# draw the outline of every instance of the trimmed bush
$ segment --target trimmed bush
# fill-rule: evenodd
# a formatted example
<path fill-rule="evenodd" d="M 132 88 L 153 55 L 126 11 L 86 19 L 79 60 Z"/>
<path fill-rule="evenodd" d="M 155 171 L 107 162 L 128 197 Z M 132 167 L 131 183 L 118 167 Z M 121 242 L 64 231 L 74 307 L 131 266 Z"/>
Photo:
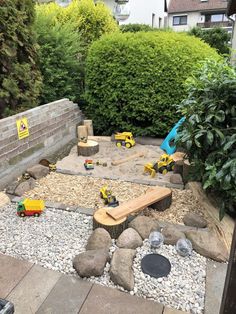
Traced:
<path fill-rule="evenodd" d="M 212 47 L 216 49 L 220 54 L 229 54 L 230 50 L 229 42 L 231 37 L 231 35 L 225 29 L 218 27 L 206 30 L 198 27 L 195 27 L 189 31 L 189 34 L 197 37 L 202 39 L 203 41 L 207 43 Z"/>
<path fill-rule="evenodd" d="M 129 32 L 135 32 L 133 33 L 137 32 L 144 31 L 146 32 L 149 31 L 160 30 L 156 28 L 152 28 L 151 26 L 144 24 L 125 24 L 127 25 L 122 25 L 121 24 L 120 29 L 122 33 Z"/>
<path fill-rule="evenodd" d="M 114 34 L 105 36 L 93 44 L 89 51 L 86 64 L 86 85 L 87 115 L 93 119 L 96 132 L 100 134 L 111 134 L 114 130 L 125 131 L 132 131 L 136 135 L 165 136 L 179 117 L 176 113 L 176 105 L 186 96 L 183 83 L 191 73 L 196 63 L 207 58 L 220 58 L 216 51 L 200 40 L 182 33 L 166 32 L 138 32 L 136 33 Z"/>
<path fill-rule="evenodd" d="M 32 25 L 34 21 L 34 3 L 30 0 L 0 0 L 0 118 L 25 109 L 31 108 L 37 105 L 41 86 L 41 76 L 37 66 L 37 48 L 34 34 L 32 30 Z"/>
<path fill-rule="evenodd" d="M 43 78 L 43 87 L 40 99 L 40 103 L 47 103 L 62 98 L 68 98 L 73 101 L 77 101 L 82 91 L 81 80 L 81 62 L 79 56 L 79 51 L 81 50 L 80 37 L 78 33 L 73 28 L 69 22 L 63 24 L 56 19 L 55 18 L 56 11 L 50 15 L 49 14 L 45 14 L 40 5 L 40 10 L 37 6 L 37 16 L 35 26 L 35 30 L 37 34 L 37 39 L 40 46 L 39 52 L 40 54 L 40 68 Z"/>
<path fill-rule="evenodd" d="M 220 62 L 208 61 L 203 66 L 199 66 L 192 77 L 186 81 L 187 96 L 180 106 L 181 114 L 185 116 L 186 120 L 178 132 L 178 145 L 186 149 L 189 159 L 193 166 L 193 175 L 203 183 L 203 188 L 209 191 L 214 192 L 216 196 L 220 198 L 221 206 L 220 218 L 222 218 L 225 210 L 232 213 L 236 214 L 236 109 L 235 105 L 236 101 L 236 71 L 225 62 Z"/>

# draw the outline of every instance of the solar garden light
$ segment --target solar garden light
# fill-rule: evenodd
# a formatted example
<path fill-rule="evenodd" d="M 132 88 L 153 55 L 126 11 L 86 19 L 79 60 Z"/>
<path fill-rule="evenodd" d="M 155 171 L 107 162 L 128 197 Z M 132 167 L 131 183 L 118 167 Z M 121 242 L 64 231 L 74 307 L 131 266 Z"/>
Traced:
<path fill-rule="evenodd" d="M 116 19 L 118 22 L 121 21 L 128 19 L 128 18 L 130 15 L 130 8 L 129 3 L 128 5 L 129 0 L 115 0 L 116 3 L 114 9 L 114 15 Z"/>

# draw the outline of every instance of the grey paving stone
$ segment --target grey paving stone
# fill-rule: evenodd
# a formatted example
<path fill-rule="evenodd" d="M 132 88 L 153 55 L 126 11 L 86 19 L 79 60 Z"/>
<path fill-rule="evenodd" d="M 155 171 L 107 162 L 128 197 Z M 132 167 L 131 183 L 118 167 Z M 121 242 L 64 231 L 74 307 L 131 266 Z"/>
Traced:
<path fill-rule="evenodd" d="M 18 260 L 12 257 L 1 254 L 0 255 L 0 298 L 6 298 L 8 295 L 12 290 L 22 279 L 28 272 L 31 268 L 33 264 L 26 261 Z"/>
<path fill-rule="evenodd" d="M 164 310 L 163 314 L 190 314 L 190 312 L 187 312 L 179 310 L 173 308 L 165 307 Z"/>
<path fill-rule="evenodd" d="M 135 297 L 130 295 L 131 294 L 121 292 L 115 289 L 103 287 L 95 284 L 92 288 L 79 313 L 80 314 L 90 314 L 94 313 L 99 314 L 145 314 L 163 314 L 163 305 L 160 304 L 153 301 L 148 301 L 142 298 Z"/>
<path fill-rule="evenodd" d="M 220 309 L 220 307 L 223 291 L 225 280 L 227 268 L 227 264 L 215 262 L 210 260 L 207 261 L 206 282 L 206 287 L 205 308 L 205 314 L 218 314 Z"/>
<path fill-rule="evenodd" d="M 86 281 L 73 277 L 62 275 L 44 302 L 40 307 L 36 314 L 63 314 L 67 313 L 70 314 L 74 314 L 78 313 L 87 296 L 89 292 L 92 287 L 92 284 Z"/>
<path fill-rule="evenodd" d="M 8 300 L 14 304 L 15 308 L 15 313 L 23 314 L 31 314 L 36 312 L 40 306 L 44 301 L 58 280 L 61 276 L 61 274 L 57 272 L 46 269 L 37 265 L 34 265 L 27 274 L 16 287 L 12 291 L 8 296 Z"/>

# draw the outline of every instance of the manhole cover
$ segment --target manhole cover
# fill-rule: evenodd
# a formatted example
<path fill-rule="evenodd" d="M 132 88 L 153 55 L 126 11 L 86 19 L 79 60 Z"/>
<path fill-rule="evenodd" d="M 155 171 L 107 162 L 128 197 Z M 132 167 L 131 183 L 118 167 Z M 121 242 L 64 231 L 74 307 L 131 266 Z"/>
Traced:
<path fill-rule="evenodd" d="M 165 257 L 159 254 L 149 254 L 145 256 L 144 257 L 141 262 L 141 267 L 143 272 L 151 276 L 156 278 L 163 277 L 167 276 L 170 272 L 171 268 L 171 265 L 168 259 Z"/>

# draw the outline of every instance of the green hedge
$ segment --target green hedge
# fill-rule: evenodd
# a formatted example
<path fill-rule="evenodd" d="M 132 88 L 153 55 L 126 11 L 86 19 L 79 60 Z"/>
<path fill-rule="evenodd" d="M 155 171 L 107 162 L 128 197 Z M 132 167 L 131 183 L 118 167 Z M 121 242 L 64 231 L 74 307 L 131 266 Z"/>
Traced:
<path fill-rule="evenodd" d="M 34 107 L 38 104 L 38 96 L 40 92 L 41 84 L 41 76 L 37 66 L 37 47 L 32 29 L 34 18 L 34 4 L 32 0 L 0 0 L 0 118 L 12 114 L 12 113 Z"/>
<path fill-rule="evenodd" d="M 86 64 L 86 85 L 87 115 L 93 119 L 96 132 L 100 134 L 111 134 L 114 130 L 125 131 L 132 131 L 136 135 L 163 136 L 168 132 L 179 117 L 176 113 L 176 106 L 186 95 L 184 90 L 183 83 L 192 71 L 197 62 L 207 58 L 220 58 L 216 51 L 200 40 L 182 33 L 166 32 L 139 32 L 130 33 L 106 35 L 92 45 L 89 51 Z"/>
<path fill-rule="evenodd" d="M 225 210 L 232 213 L 236 214 L 236 109 L 235 105 L 236 101 L 236 71 L 225 62 L 220 62 L 208 61 L 194 71 L 192 78 L 187 80 L 186 84 L 187 92 L 187 96 L 180 106 L 181 113 L 187 118 L 178 133 L 178 145 L 186 150 L 190 161 L 193 166 L 194 179 L 199 179 L 203 184 L 203 188 L 209 191 L 213 191 L 216 197 L 220 198 L 221 207 L 220 218 L 222 218 Z"/>

